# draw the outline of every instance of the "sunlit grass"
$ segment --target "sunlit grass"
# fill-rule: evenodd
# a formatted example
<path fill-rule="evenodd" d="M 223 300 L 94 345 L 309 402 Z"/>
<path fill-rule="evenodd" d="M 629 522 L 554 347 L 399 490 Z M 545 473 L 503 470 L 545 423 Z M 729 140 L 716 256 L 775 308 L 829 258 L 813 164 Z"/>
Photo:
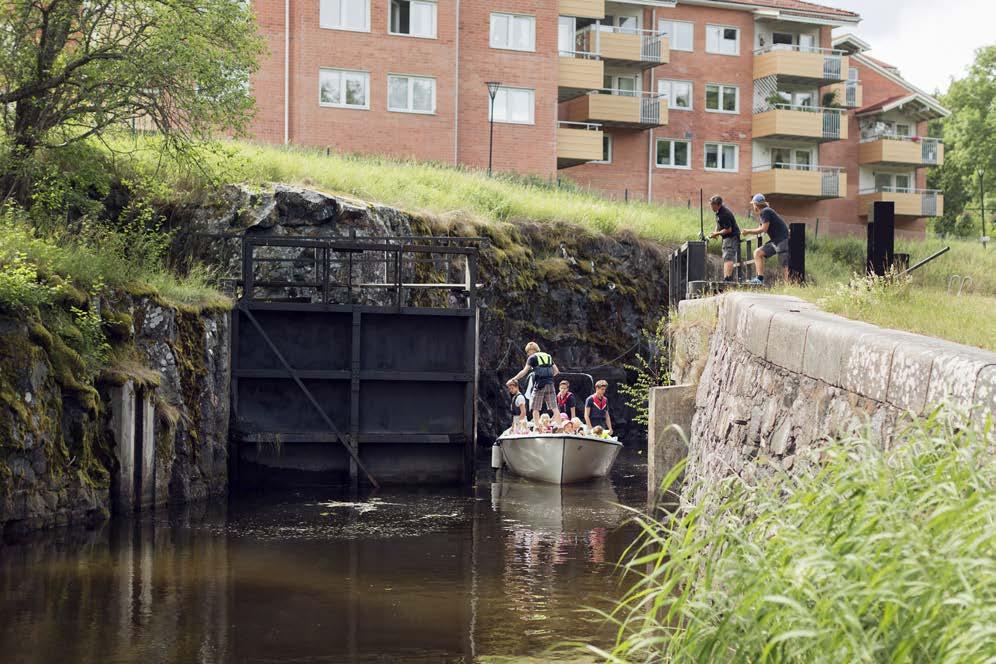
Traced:
<path fill-rule="evenodd" d="M 984 429 L 964 416 L 940 411 L 902 431 L 887 451 L 869 435 L 843 440 L 811 454 L 797 478 L 778 472 L 771 480 L 752 487 L 735 477 L 691 490 L 699 502 L 660 521 L 638 517 L 643 534 L 631 550 L 626 565 L 630 589 L 611 615 L 618 626 L 618 641 L 604 659 L 615 662 L 936 662 L 956 664 L 991 662 L 996 654 L 996 491 L 996 464 Z M 680 468 L 661 483 L 669 487 Z"/>

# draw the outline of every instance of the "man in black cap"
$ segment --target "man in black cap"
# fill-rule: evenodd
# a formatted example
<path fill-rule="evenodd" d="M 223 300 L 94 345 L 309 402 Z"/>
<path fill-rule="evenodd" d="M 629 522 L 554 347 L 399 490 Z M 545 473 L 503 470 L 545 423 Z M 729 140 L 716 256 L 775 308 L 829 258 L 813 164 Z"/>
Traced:
<path fill-rule="evenodd" d="M 740 229 L 733 214 L 723 203 L 722 197 L 715 195 L 710 198 L 710 205 L 716 216 L 716 231 L 709 235 L 710 239 L 722 236 L 722 257 L 724 261 L 724 282 L 731 282 L 733 278 L 734 263 L 738 260 L 738 251 L 740 240 Z"/>
<path fill-rule="evenodd" d="M 757 276 L 747 283 L 758 284 L 764 284 L 764 264 L 766 258 L 770 258 L 777 254 L 780 255 L 785 279 L 789 278 L 789 228 L 782 218 L 769 206 L 763 194 L 756 194 L 751 201 L 754 210 L 759 216 L 760 225 L 754 229 L 746 229 L 742 231 L 743 235 L 761 235 L 766 233 L 770 240 L 753 252 Z"/>

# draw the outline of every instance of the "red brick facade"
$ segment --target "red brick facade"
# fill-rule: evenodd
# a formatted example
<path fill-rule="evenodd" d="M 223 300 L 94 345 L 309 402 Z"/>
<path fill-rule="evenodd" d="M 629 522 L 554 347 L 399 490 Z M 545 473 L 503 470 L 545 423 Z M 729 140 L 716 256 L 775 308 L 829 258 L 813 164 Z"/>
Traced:
<path fill-rule="evenodd" d="M 494 123 L 494 170 L 557 176 L 557 119 L 564 119 L 567 102 L 558 104 L 558 0 L 438 0 L 435 39 L 389 34 L 390 0 L 369 0 L 369 32 L 321 28 L 319 0 L 254 0 L 259 24 L 270 51 L 253 81 L 258 107 L 252 133 L 262 141 L 295 144 L 329 147 L 344 152 L 381 154 L 486 168 L 488 160 L 488 80 L 497 80 L 507 87 L 534 90 L 534 122 L 520 124 Z M 668 63 L 641 71 L 643 91 L 657 91 L 660 79 L 688 81 L 693 85 L 692 110 L 670 109 L 666 125 L 650 129 L 604 128 L 613 143 L 611 163 L 585 163 L 558 172 L 608 196 L 675 204 L 697 203 L 699 191 L 722 194 L 741 215 L 752 193 L 754 65 L 756 6 L 785 7 L 784 0 L 773 0 L 717 6 L 679 0 L 675 7 L 643 6 L 642 28 L 656 30 L 660 19 L 693 22 L 693 50 L 671 49 Z M 821 221 L 821 232 L 863 234 L 867 219 L 859 209 L 858 122 L 853 111 L 848 113 L 849 138 L 815 147 L 820 165 L 844 167 L 849 175 L 846 198 L 818 200 L 771 196 L 774 206 L 790 218 Z M 333 107 L 319 103 L 319 72 L 323 68 L 366 72 L 369 78 L 366 109 Z M 435 110 L 431 114 L 388 111 L 388 75 L 428 76 L 435 80 Z M 490 46 L 490 13 L 530 14 L 535 20 L 535 49 L 530 51 L 499 49 Z M 911 94 L 913 90 L 854 57 L 850 66 L 859 69 L 866 107 L 892 97 Z M 689 168 L 658 167 L 655 156 L 658 139 L 690 140 L 691 158 Z M 740 29 L 739 55 L 711 54 L 706 49 L 707 23 Z M 739 155 L 736 173 L 705 170 L 705 143 L 736 144 Z M 738 113 L 707 112 L 705 101 L 707 83 L 738 86 Z M 853 15 L 827 9 L 816 46 L 830 47 L 833 22 L 854 22 Z M 897 225 L 902 232 L 923 236 L 924 220 L 907 219 Z M 634 5 L 613 5 L 609 0 L 605 14 Z M 917 170 L 917 186 L 923 188 L 926 170 Z"/>

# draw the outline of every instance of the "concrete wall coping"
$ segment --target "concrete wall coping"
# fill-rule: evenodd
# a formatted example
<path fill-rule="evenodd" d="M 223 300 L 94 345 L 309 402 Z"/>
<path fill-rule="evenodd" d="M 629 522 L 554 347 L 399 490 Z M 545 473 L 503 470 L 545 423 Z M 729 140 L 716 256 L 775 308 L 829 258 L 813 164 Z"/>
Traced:
<path fill-rule="evenodd" d="M 788 371 L 805 375 L 841 389 L 921 415 L 945 399 L 983 407 L 983 412 L 996 413 L 996 353 L 931 337 L 889 329 L 823 312 L 815 305 L 795 297 L 734 292 L 707 299 L 715 302 L 692 305 L 681 303 L 680 313 L 695 306 L 719 306 L 716 334 L 726 335 L 746 352 Z"/>

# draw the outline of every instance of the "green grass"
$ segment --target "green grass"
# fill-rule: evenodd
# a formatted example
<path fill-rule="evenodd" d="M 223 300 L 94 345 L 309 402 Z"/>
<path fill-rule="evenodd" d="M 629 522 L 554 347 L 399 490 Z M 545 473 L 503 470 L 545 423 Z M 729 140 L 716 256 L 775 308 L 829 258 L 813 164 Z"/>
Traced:
<path fill-rule="evenodd" d="M 796 479 L 779 472 L 770 481 L 751 487 L 735 477 L 701 488 L 697 503 L 660 521 L 637 516 L 643 535 L 631 549 L 625 567 L 631 588 L 610 616 L 618 626 L 618 640 L 612 652 L 598 654 L 613 662 L 936 662 L 956 664 L 992 662 L 996 654 L 996 491 L 996 464 L 986 436 L 993 434 L 963 415 L 940 411 L 900 432 L 887 452 L 868 435 L 836 442 L 811 455 Z M 680 468 L 661 484 L 670 486 Z"/>

